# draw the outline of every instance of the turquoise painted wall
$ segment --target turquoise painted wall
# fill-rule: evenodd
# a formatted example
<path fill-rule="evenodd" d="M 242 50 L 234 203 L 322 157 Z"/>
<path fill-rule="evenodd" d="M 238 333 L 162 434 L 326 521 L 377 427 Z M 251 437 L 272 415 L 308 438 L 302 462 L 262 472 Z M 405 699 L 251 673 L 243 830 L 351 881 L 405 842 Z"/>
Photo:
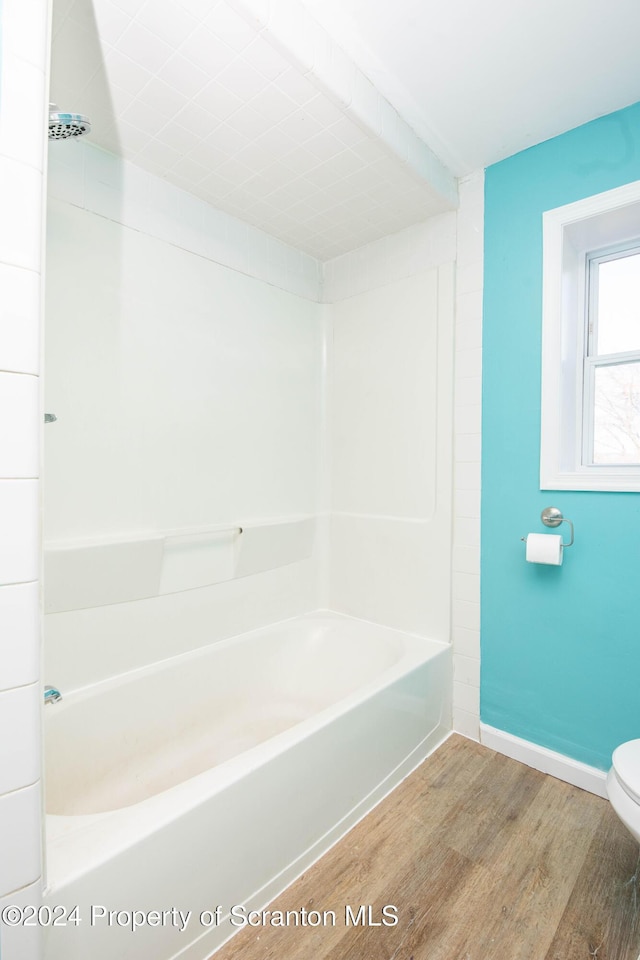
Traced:
<path fill-rule="evenodd" d="M 485 261 L 483 339 L 483 437 L 481 583 L 481 718 L 484 722 L 602 769 L 609 767 L 612 749 L 621 741 L 640 736 L 640 494 L 539 491 L 539 479 L 542 288 L 542 213 L 547 210 L 640 179 L 640 103 L 573 130 L 487 168 L 485 183 Z M 562 568 L 526 564 L 520 537 L 529 532 L 546 532 L 539 519 L 542 508 L 557 505 L 575 524 L 575 545 L 566 551 Z"/>

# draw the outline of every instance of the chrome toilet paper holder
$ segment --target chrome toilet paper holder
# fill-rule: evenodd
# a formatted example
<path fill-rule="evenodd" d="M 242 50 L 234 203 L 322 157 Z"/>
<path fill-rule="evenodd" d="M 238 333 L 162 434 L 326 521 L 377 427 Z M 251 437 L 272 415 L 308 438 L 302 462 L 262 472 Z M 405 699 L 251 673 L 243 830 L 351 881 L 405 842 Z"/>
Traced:
<path fill-rule="evenodd" d="M 574 527 L 573 522 L 563 517 L 562 513 L 557 507 L 547 507 L 541 511 L 541 520 L 544 525 L 551 528 L 555 528 L 564 522 L 568 524 L 570 528 L 570 539 L 568 543 L 562 543 L 563 549 L 574 544 Z M 527 537 L 521 537 L 521 540 L 526 543 Z"/>

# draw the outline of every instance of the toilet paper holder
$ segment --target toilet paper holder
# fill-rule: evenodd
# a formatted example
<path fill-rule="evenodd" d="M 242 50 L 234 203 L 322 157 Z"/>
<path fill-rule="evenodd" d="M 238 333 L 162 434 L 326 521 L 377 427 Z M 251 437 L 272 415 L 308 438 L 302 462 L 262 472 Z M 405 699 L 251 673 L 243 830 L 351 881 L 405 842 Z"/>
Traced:
<path fill-rule="evenodd" d="M 562 543 L 563 549 L 574 544 L 574 526 L 572 522 L 563 516 L 561 511 L 555 507 L 546 507 L 541 513 L 541 520 L 544 525 L 551 528 L 557 527 L 563 522 L 568 523 L 570 530 L 570 539 L 568 543 Z M 521 540 L 526 543 L 527 537 L 521 537 Z"/>

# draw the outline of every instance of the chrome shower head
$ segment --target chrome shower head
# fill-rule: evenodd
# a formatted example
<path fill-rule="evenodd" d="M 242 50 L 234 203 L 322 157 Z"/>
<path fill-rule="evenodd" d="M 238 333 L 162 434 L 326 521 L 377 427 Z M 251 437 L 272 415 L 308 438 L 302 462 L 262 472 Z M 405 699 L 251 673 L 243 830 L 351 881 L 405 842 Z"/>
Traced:
<path fill-rule="evenodd" d="M 63 113 L 59 111 L 56 104 L 49 103 L 49 112 L 48 135 L 49 140 L 55 140 L 64 139 L 81 136 L 90 132 L 91 128 L 91 123 L 87 117 L 79 114 Z"/>

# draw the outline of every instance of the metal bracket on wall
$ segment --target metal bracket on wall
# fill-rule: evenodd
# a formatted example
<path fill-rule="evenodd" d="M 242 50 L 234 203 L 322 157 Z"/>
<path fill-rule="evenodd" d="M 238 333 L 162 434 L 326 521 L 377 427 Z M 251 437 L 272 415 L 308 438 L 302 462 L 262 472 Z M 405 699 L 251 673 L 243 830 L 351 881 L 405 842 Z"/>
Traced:
<path fill-rule="evenodd" d="M 557 527 L 563 522 L 569 523 L 571 535 L 569 543 L 563 543 L 563 547 L 568 547 L 574 544 L 574 525 L 571 521 L 563 517 L 562 513 L 558 508 L 552 507 L 546 507 L 541 513 L 541 521 L 545 526 L 553 528 Z"/>

